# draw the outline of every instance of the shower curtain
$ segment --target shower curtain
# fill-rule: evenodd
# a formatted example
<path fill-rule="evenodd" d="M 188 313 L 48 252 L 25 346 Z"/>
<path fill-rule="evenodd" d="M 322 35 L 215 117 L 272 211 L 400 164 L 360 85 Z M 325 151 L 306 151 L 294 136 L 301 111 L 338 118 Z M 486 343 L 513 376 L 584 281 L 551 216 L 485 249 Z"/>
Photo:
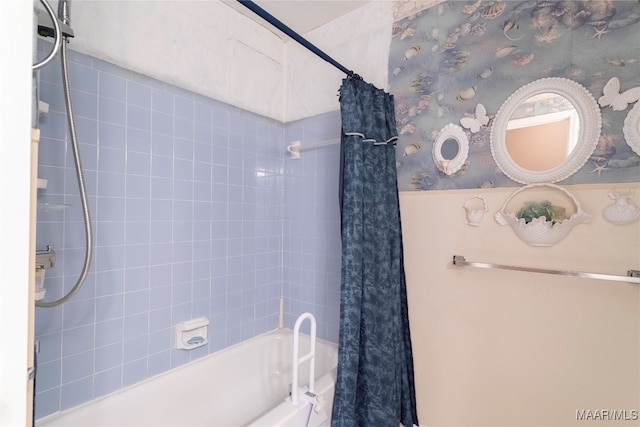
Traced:
<path fill-rule="evenodd" d="M 405 426 L 418 425 L 415 398 L 413 363 L 408 316 L 397 184 L 395 153 L 396 129 L 393 97 L 356 76 L 344 79 L 340 91 L 342 127 L 341 161 L 342 269 L 338 369 L 332 419 L 332 427 L 398 427 L 400 422 Z"/>

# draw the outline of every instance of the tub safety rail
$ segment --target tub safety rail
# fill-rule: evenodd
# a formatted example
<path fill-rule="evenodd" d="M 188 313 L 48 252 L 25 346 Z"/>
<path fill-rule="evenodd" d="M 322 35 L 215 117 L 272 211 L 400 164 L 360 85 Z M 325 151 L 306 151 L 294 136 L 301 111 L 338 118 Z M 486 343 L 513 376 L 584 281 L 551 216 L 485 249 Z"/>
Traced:
<path fill-rule="evenodd" d="M 315 318 L 312 314 L 307 312 L 302 314 L 297 320 L 294 327 L 293 338 L 293 366 L 291 390 L 291 396 L 286 400 L 298 410 L 298 427 L 320 427 L 328 418 L 325 407 L 326 403 L 324 397 L 315 394 L 315 373 L 316 339 L 316 322 Z M 310 351 L 299 358 L 299 346 L 300 326 L 307 318 L 310 323 Z M 309 360 L 309 384 L 305 387 L 298 387 L 298 375 L 299 365 Z"/>
<path fill-rule="evenodd" d="M 310 360 L 309 369 L 309 381 L 308 390 L 311 394 L 315 392 L 315 355 L 316 333 L 316 319 L 311 313 L 307 312 L 299 316 L 294 326 L 293 343 L 293 366 L 291 392 L 291 403 L 295 405 L 298 403 L 298 372 L 300 364 L 304 363 L 305 361 Z M 302 324 L 307 319 L 309 319 L 310 325 L 310 351 L 303 356 L 299 357 L 299 342 L 300 328 Z"/>

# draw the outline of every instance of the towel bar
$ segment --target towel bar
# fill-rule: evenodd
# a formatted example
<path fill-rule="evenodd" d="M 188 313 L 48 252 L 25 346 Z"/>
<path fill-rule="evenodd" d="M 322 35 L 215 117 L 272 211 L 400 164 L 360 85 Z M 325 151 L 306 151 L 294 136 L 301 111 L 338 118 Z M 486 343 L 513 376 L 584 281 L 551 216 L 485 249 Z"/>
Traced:
<path fill-rule="evenodd" d="M 549 274 L 587 278 L 640 284 L 640 270 L 633 270 L 631 269 L 627 271 L 627 276 L 623 276 L 592 273 L 556 270 L 514 266 L 489 263 L 475 262 L 467 261 L 465 257 L 460 255 L 454 255 L 452 262 L 454 266 L 461 266 L 491 269 L 500 269 L 507 270 L 528 272 Z"/>

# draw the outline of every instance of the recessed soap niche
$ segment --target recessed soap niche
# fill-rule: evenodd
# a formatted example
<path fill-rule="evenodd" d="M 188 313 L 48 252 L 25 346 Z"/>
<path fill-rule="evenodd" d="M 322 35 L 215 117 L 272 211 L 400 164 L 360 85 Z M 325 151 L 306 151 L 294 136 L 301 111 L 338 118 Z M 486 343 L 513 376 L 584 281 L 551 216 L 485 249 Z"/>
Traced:
<path fill-rule="evenodd" d="M 206 345 L 208 342 L 207 335 L 208 337 L 208 330 L 209 320 L 205 317 L 202 317 L 177 323 L 175 330 L 176 332 L 176 348 L 178 349 L 191 350 Z"/>

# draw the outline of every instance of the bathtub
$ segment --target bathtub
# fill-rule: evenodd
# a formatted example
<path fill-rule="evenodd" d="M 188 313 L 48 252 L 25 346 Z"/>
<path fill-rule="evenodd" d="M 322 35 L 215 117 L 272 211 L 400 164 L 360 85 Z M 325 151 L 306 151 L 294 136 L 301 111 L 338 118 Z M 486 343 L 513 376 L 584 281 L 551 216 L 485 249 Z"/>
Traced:
<path fill-rule="evenodd" d="M 298 410 L 285 400 L 290 392 L 292 357 L 292 330 L 279 329 L 256 337 L 146 380 L 135 385 L 71 409 L 38 420 L 37 427 L 74 426 L 206 426 L 216 427 L 249 426 L 298 426 Z M 337 363 L 337 348 L 336 344 L 317 339 L 316 345 L 316 367 L 315 394 L 322 397 L 328 418 L 324 424 L 329 425 L 332 405 Z M 300 385 L 308 385 L 308 361 L 300 365 L 299 378 Z M 308 352 L 309 338 L 301 334 L 301 354 Z"/>

